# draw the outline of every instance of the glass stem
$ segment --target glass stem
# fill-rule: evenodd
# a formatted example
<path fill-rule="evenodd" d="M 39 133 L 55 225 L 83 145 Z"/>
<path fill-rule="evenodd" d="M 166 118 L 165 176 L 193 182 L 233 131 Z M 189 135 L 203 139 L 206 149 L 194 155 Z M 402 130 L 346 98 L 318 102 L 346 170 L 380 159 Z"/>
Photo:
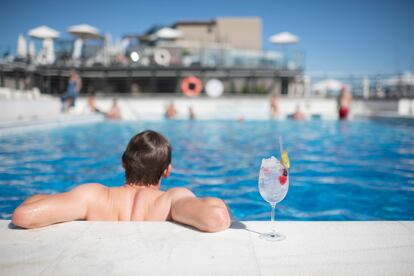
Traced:
<path fill-rule="evenodd" d="M 276 232 L 274 228 L 274 222 L 275 212 L 275 208 L 276 204 L 274 203 L 272 203 L 271 206 L 271 224 L 272 226 L 271 235 L 274 236 Z"/>
<path fill-rule="evenodd" d="M 271 206 L 271 222 L 274 222 L 275 212 L 275 208 L 276 204 L 274 203 L 272 203 Z"/>

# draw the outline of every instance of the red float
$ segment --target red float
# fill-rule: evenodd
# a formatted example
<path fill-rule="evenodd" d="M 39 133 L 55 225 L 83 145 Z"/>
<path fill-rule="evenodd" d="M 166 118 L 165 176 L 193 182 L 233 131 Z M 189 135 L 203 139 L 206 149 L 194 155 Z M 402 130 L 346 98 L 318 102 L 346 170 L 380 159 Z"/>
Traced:
<path fill-rule="evenodd" d="M 202 83 L 200 79 L 194 76 L 189 76 L 184 79 L 181 84 L 181 89 L 183 93 L 187 96 L 192 97 L 199 96 L 201 92 L 202 88 Z"/>

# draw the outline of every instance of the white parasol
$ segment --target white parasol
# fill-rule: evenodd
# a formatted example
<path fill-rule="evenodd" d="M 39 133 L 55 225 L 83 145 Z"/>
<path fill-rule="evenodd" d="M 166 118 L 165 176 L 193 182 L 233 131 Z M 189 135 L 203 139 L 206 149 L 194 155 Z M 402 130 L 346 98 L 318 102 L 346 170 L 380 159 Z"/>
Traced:
<path fill-rule="evenodd" d="M 270 37 L 269 40 L 271 43 L 278 44 L 295 44 L 299 42 L 299 37 L 288 32 L 281 32 Z"/>
<path fill-rule="evenodd" d="M 75 25 L 68 28 L 68 32 L 73 35 L 79 37 L 83 39 L 97 39 L 102 38 L 102 37 L 98 29 L 90 25 L 86 24 L 81 24 L 79 25 Z"/>
<path fill-rule="evenodd" d="M 344 85 L 343 83 L 337 80 L 333 79 L 326 79 L 317 83 L 312 86 L 312 90 L 320 92 L 325 93 L 329 91 L 340 91 Z"/>
<path fill-rule="evenodd" d="M 29 30 L 28 35 L 34 38 L 43 39 L 55 39 L 59 37 L 60 35 L 61 34 L 57 31 L 47 26 L 43 25 L 33 29 Z"/>
<path fill-rule="evenodd" d="M 156 38 L 167 39 L 175 39 L 181 37 L 182 37 L 183 33 L 182 31 L 167 27 L 163 27 L 165 28 L 162 28 L 156 32 L 155 32 L 154 36 L 155 40 Z"/>
<path fill-rule="evenodd" d="M 74 25 L 69 27 L 68 30 L 69 33 L 78 38 L 75 40 L 72 54 L 72 58 L 76 60 L 76 59 L 80 59 L 82 57 L 82 53 L 83 45 L 85 44 L 85 40 L 90 39 L 99 39 L 103 38 L 98 29 L 90 25 L 86 24 L 82 24 L 78 25 Z"/>

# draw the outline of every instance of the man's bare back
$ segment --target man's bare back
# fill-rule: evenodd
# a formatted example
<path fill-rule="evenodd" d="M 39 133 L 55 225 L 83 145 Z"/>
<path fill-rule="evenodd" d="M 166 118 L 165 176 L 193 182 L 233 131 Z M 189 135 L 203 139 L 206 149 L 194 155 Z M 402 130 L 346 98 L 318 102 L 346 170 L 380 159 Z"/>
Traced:
<path fill-rule="evenodd" d="M 99 184 L 83 184 L 66 193 L 50 195 L 36 195 L 28 199 L 14 211 L 12 223 L 25 228 L 36 228 L 60 222 L 76 220 L 109 221 L 174 221 L 190 225 L 203 231 L 214 232 L 228 228 L 231 222 L 228 210 L 224 202 L 216 198 L 197 198 L 190 190 L 183 188 L 174 188 L 165 192 L 153 187 L 135 187 L 128 185 L 110 188 Z"/>
<path fill-rule="evenodd" d="M 151 131 L 146 131 L 132 138 L 123 156 L 123 163 L 126 173 L 126 184 L 119 187 L 108 187 L 96 183 L 80 185 L 68 192 L 50 195 L 35 195 L 24 201 L 13 213 L 12 223 L 23 228 L 36 228 L 56 223 L 77 220 L 112 221 L 174 221 L 192 226 L 202 231 L 213 232 L 223 230 L 229 227 L 231 222 L 230 213 L 226 205 L 220 198 L 197 198 L 190 190 L 183 188 L 173 188 L 164 192 L 160 190 L 161 178 L 168 177 L 172 169 L 170 162 L 171 151 L 168 143 L 162 135 Z M 159 150 L 164 143 L 166 147 L 165 151 Z"/>

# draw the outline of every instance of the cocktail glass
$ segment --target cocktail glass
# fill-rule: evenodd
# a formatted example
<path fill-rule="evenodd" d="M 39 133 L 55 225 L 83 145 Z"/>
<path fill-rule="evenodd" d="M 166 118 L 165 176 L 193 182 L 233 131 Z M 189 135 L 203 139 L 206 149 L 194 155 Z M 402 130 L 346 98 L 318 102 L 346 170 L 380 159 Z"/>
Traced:
<path fill-rule="evenodd" d="M 272 157 L 262 160 L 259 176 L 258 186 L 260 194 L 264 200 L 268 202 L 271 206 L 271 220 L 273 226 L 274 222 L 276 204 L 282 201 L 285 197 L 288 191 L 289 185 L 289 180 L 288 169 L 284 167 L 280 161 L 276 158 L 272 156 Z M 285 236 L 279 233 L 278 234 L 273 228 L 272 231 L 267 233 L 262 234 L 260 237 L 267 240 L 272 241 L 280 241 L 286 238 Z"/>

